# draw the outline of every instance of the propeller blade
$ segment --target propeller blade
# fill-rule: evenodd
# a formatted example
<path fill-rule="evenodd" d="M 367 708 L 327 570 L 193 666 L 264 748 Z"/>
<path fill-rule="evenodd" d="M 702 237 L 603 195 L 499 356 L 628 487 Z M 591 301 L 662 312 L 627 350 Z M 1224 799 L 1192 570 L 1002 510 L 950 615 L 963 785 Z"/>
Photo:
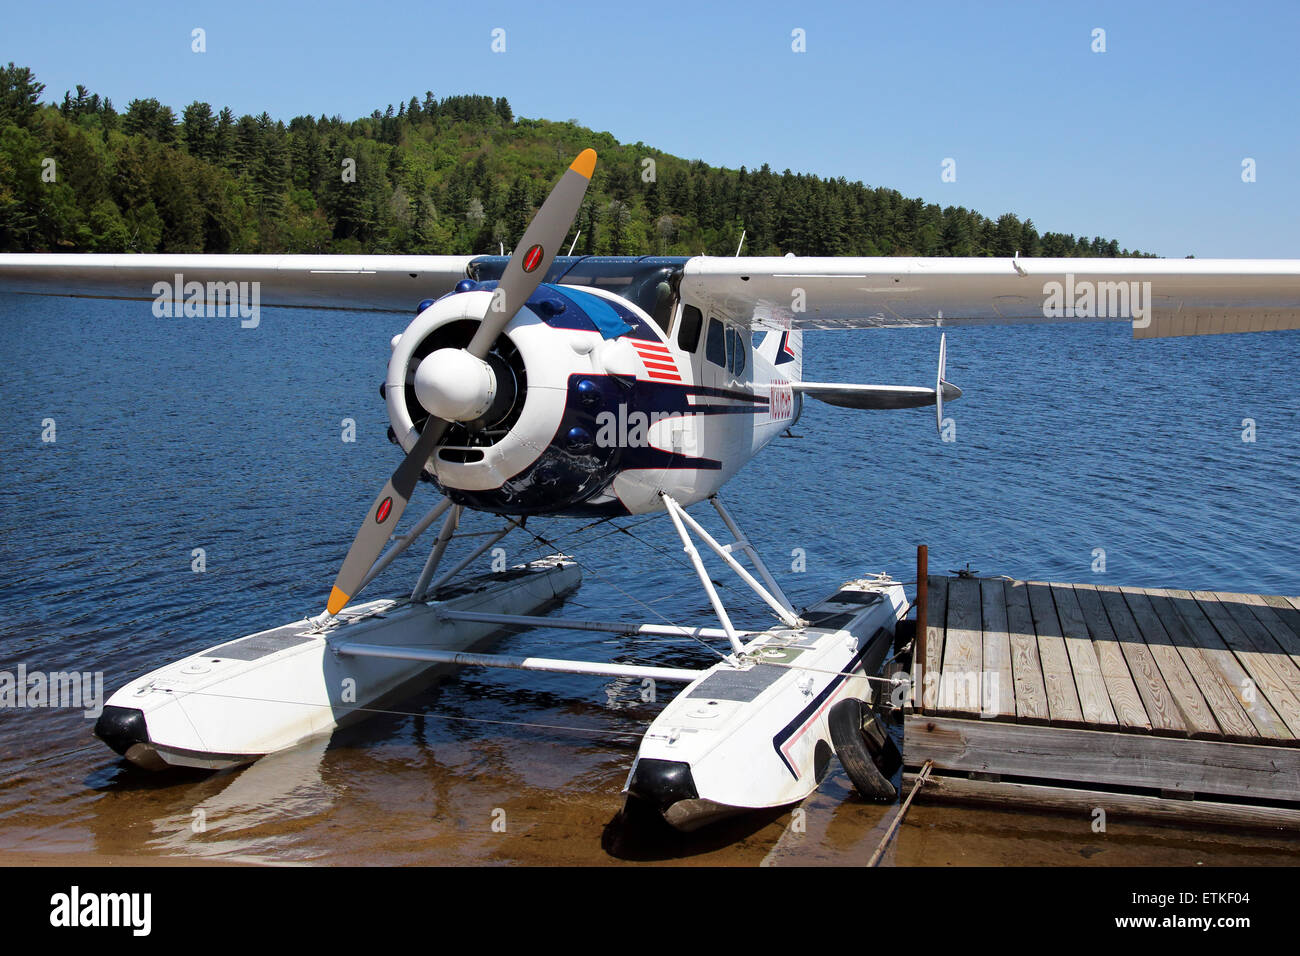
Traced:
<path fill-rule="evenodd" d="M 483 359 L 506 326 L 535 290 L 545 276 L 557 252 L 576 219 L 596 164 L 596 152 L 589 148 L 581 152 L 553 189 L 527 229 L 514 251 L 499 283 L 489 310 L 466 350 L 476 358 Z"/>
<path fill-rule="evenodd" d="M 448 426 L 446 421 L 430 417 L 416 444 L 398 467 L 375 500 L 358 532 L 332 587 L 326 611 L 334 616 L 348 603 L 383 550 L 415 490 L 422 470 Z"/>
<path fill-rule="evenodd" d="M 507 266 L 487 313 L 466 350 L 477 359 L 485 359 L 502 331 L 543 280 L 563 239 L 573 225 L 594 171 L 597 155 L 591 148 L 583 150 L 560 179 L 525 232 Z M 352 599 L 386 544 L 413 494 L 422 470 L 449 424 L 446 420 L 430 416 L 418 440 L 373 503 L 347 555 L 330 593 L 326 611 L 334 616 Z"/>

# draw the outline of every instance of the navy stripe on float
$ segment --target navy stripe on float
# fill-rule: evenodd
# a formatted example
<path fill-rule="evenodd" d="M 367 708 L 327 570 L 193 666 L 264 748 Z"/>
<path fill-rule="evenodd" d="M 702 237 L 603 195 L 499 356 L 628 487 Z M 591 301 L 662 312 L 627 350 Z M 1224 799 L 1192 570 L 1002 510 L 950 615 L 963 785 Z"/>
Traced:
<path fill-rule="evenodd" d="M 773 744 L 778 756 L 797 780 L 798 774 L 780 748 L 794 733 L 835 691 L 848 677 L 845 673 L 840 673 L 830 681 L 824 689 L 788 724 L 773 738 Z M 865 657 L 868 651 L 885 628 L 881 627 L 874 632 L 859 651 L 841 670 L 851 671 L 858 666 Z"/>

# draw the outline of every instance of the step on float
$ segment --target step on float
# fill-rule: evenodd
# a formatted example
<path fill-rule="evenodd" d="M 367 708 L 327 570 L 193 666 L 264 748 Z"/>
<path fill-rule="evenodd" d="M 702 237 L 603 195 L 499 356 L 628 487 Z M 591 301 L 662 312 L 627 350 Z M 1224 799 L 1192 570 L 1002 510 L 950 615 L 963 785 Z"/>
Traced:
<path fill-rule="evenodd" d="M 452 613 L 489 610 L 519 615 L 534 614 L 562 600 L 578 588 L 582 576 L 576 563 L 558 555 L 440 589 L 435 600 L 376 600 L 349 607 L 334 617 L 310 618 L 220 644 L 153 671 L 112 694 L 95 726 L 94 734 L 135 765 L 155 770 L 171 767 L 221 769 L 246 764 L 367 715 L 367 710 L 412 693 L 450 668 L 440 658 L 481 648 L 503 634 L 500 624 L 449 617 Z"/>

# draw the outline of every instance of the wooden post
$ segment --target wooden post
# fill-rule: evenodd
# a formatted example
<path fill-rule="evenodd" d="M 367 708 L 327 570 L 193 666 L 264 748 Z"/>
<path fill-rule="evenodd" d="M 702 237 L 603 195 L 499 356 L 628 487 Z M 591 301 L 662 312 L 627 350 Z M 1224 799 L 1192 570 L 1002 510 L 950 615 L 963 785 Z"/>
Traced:
<path fill-rule="evenodd" d="M 928 587 L 928 547 L 922 544 L 917 547 L 916 618 L 915 627 L 915 637 L 913 647 L 913 677 L 918 680 L 918 685 L 913 688 L 915 700 L 914 708 L 917 713 L 923 712 L 923 697 L 924 669 L 926 661 Z"/>

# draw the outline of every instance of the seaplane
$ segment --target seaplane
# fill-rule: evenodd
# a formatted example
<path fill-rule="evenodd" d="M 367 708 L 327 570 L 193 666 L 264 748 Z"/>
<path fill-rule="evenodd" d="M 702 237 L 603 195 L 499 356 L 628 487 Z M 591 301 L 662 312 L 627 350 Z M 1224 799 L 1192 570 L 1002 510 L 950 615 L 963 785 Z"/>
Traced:
<path fill-rule="evenodd" d="M 905 677 L 880 673 L 888 655 L 907 655 L 906 584 L 881 573 L 853 578 L 815 605 L 795 608 L 719 494 L 743 466 L 800 420 L 806 398 L 865 411 L 934 406 L 937 427 L 962 391 L 945 379 L 946 339 L 941 339 L 935 384 L 920 387 L 812 381 L 804 377 L 803 332 L 816 329 L 958 328 L 969 324 L 1116 320 L 1132 322 L 1134 338 L 1300 328 L 1300 260 L 719 257 L 607 257 L 560 255 L 596 168 L 596 153 L 586 148 L 567 168 L 509 256 L 0 255 L 0 292 L 141 299 L 172 296 L 183 309 L 228 305 L 232 290 L 252 286 L 264 305 L 416 312 L 392 339 L 381 394 L 402 459 L 365 514 L 319 614 L 208 647 L 129 682 L 109 698 L 94 733 L 118 754 L 139 767 L 229 768 L 296 747 L 405 694 L 439 668 L 498 667 L 655 681 L 682 688 L 648 726 L 625 783 L 626 799 L 687 832 L 740 812 L 793 805 L 817 789 L 836 756 L 864 798 L 894 800 L 901 755 L 888 727 L 890 707 L 909 693 Z M 613 520 L 660 513 L 670 522 L 717 619 L 717 627 L 581 620 L 553 612 L 581 586 L 581 565 L 562 552 L 488 575 L 464 574 L 496 542 L 542 516 Z M 680 668 L 485 653 L 503 629 L 523 626 L 690 638 L 715 645 L 708 667 Z M 410 593 L 364 601 L 356 598 L 403 552 L 439 521 L 428 557 Z M 706 554 L 725 565 L 771 612 L 768 627 L 737 629 L 705 563 Z M 503 522 L 450 569 L 441 566 L 466 510 Z M 431 485 L 437 500 L 403 532 L 397 529 L 420 484 Z M 720 541 L 689 511 L 703 502 L 715 509 L 727 532 Z"/>

